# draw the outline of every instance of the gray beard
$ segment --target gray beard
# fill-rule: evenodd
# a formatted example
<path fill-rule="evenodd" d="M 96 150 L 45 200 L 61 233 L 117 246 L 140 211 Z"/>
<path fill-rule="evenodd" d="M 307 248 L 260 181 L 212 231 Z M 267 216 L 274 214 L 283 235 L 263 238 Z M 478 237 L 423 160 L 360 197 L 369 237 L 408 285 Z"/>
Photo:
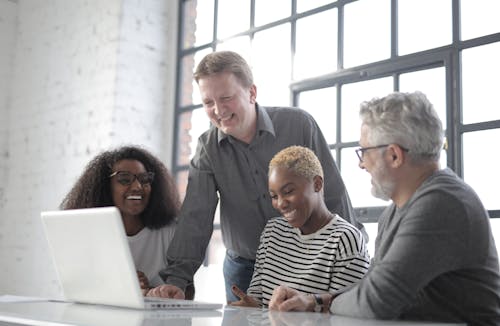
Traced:
<path fill-rule="evenodd" d="M 388 189 L 388 188 L 392 188 L 392 185 L 390 185 L 384 186 L 377 183 L 376 183 L 372 185 L 372 187 L 371 192 L 374 197 L 381 199 L 385 201 L 389 201 L 391 199 L 389 194 L 393 192 Z"/>
<path fill-rule="evenodd" d="M 374 197 L 387 201 L 391 200 L 391 196 L 394 190 L 395 186 L 394 181 L 387 181 L 382 179 L 388 179 L 387 177 L 386 168 L 382 166 L 377 166 L 375 170 L 373 174 L 383 181 L 376 181 L 372 175 L 372 187 L 371 192 Z"/>

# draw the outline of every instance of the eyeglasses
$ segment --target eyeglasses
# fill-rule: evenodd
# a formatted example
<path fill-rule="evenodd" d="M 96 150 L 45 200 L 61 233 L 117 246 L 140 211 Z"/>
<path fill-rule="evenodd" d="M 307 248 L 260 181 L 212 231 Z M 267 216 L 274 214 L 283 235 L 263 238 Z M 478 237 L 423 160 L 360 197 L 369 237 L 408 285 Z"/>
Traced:
<path fill-rule="evenodd" d="M 369 150 L 383 148 L 388 146 L 392 144 L 384 144 L 382 145 L 373 146 L 367 147 L 360 147 L 356 149 L 355 150 L 360 162 L 363 162 L 364 153 Z M 398 145 L 403 151 L 408 152 L 409 152 L 409 149 L 403 147 L 399 145 Z"/>
<path fill-rule="evenodd" d="M 154 173 L 152 172 L 148 172 L 136 174 L 126 171 L 117 171 L 108 176 L 111 178 L 115 176 L 116 176 L 118 183 L 119 183 L 126 186 L 130 185 L 137 179 L 141 185 L 148 185 L 152 183 L 154 179 Z"/>

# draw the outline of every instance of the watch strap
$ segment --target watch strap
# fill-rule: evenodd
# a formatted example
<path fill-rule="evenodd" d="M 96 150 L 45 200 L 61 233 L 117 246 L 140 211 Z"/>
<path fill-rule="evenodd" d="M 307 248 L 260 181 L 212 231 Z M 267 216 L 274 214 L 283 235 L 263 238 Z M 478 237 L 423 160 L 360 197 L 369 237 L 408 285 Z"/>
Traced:
<path fill-rule="evenodd" d="M 317 312 L 322 312 L 324 307 L 324 302 L 320 294 L 312 294 L 313 297 L 315 301 L 314 311 Z"/>

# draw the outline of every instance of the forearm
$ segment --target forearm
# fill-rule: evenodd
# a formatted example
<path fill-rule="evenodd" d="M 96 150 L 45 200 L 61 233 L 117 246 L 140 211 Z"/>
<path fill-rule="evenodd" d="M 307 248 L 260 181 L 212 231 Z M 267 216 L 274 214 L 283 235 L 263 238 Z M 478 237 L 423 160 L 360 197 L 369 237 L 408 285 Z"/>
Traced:
<path fill-rule="evenodd" d="M 415 298 L 427 287 L 429 283 L 440 275 L 456 268 L 457 257 L 465 251 L 458 224 L 460 213 L 451 211 L 450 215 L 455 224 L 441 215 L 432 214 L 427 207 L 437 207 L 436 201 L 445 202 L 440 197 L 430 202 L 421 200 L 422 207 L 413 207 L 412 213 L 407 213 L 402 219 L 397 213 L 391 217 L 399 227 L 396 232 L 388 228 L 382 230 L 386 236 L 380 238 L 377 257 L 373 260 L 373 265 L 365 277 L 355 286 L 337 297 L 332 306 L 332 313 L 356 317 L 391 319 L 399 317 L 408 307 L 416 304 Z M 397 223 L 400 218 L 401 222 Z"/>
<path fill-rule="evenodd" d="M 211 174 L 192 167 L 190 170 L 190 180 L 187 190 L 185 199 L 179 215 L 179 223 L 173 239 L 170 244 L 167 253 L 167 258 L 168 266 L 160 274 L 166 282 L 184 288 L 188 284 L 192 282 L 194 274 L 202 263 L 205 256 L 206 251 L 213 229 L 213 220 L 218 200 L 216 193 L 216 188 Z"/>

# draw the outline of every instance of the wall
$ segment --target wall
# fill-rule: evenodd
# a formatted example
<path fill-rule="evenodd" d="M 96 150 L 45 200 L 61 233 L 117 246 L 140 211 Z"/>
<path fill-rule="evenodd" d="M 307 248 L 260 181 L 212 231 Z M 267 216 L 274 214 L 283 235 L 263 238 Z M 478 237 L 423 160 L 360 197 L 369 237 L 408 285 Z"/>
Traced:
<path fill-rule="evenodd" d="M 8 96 L 10 88 L 10 80 L 12 71 L 11 67 L 12 65 L 15 41 L 14 37 L 17 14 L 17 3 L 10 1 L 0 1 L 0 210 L 4 204 L 7 163 L 8 152 L 7 149 L 8 138 L 7 127 L 7 118 L 6 120 L 8 102 L 9 100 Z"/>
<path fill-rule="evenodd" d="M 120 39 L 117 58 L 118 72 L 116 77 L 115 118 L 113 128 L 114 136 L 121 140 L 134 143 L 136 139 L 144 139 L 150 146 L 152 150 L 161 149 L 160 155 L 170 162 L 172 142 L 164 139 L 171 140 L 173 135 L 173 109 L 165 115 L 165 108 L 166 104 L 174 105 L 174 88 L 170 89 L 171 95 L 166 96 L 165 92 L 168 86 L 175 86 L 175 46 L 177 36 L 175 32 L 177 26 L 172 24 L 176 20 L 177 8 L 171 0 L 166 12 L 168 1 L 156 0 L 143 1 L 126 1 L 122 2 L 122 12 L 120 26 Z M 172 128 L 162 128 L 170 123 Z M 162 131 L 168 131 L 164 138 Z"/>
<path fill-rule="evenodd" d="M 168 82 L 174 80 L 175 52 L 176 1 L 148 0 L 71 0 L 21 0 L 15 1 L 0 0 L 0 45 L 2 49 L 0 59 L 0 84 L 8 84 L 0 95 L 1 114 L 0 133 L 0 172 L 1 189 L 5 189 L 0 203 L 0 293 L 28 295 L 60 296 L 60 291 L 43 236 L 39 216 L 41 210 L 56 209 L 63 197 L 88 161 L 101 150 L 127 143 L 141 144 L 169 163 L 172 124 L 173 88 Z"/>

